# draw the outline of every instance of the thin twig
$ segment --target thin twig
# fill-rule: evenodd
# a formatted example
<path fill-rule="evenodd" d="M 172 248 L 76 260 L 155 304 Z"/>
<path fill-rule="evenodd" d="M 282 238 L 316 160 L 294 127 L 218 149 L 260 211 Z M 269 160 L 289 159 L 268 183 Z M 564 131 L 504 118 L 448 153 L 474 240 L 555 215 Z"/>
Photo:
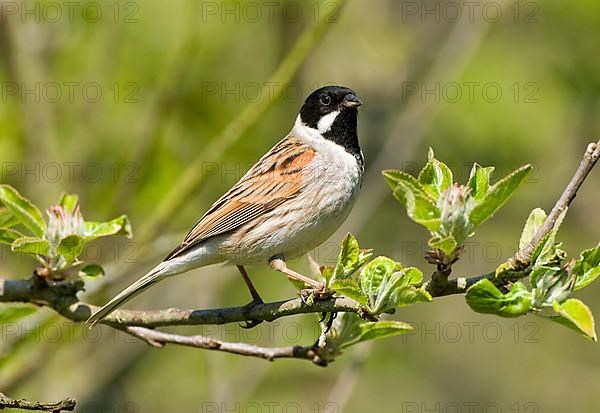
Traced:
<path fill-rule="evenodd" d="M 515 269 L 521 269 L 526 268 L 529 264 L 533 253 L 536 247 L 541 241 L 554 227 L 560 215 L 564 213 L 575 198 L 579 189 L 600 158 L 600 139 L 598 142 L 589 144 L 581 162 L 576 172 L 552 210 L 544 223 L 538 230 L 532 240 L 526 247 L 515 254 L 513 261 Z"/>
<path fill-rule="evenodd" d="M 22 399 L 13 399 L 8 397 L 2 393 L 0 393 L 0 410 L 11 408 L 28 410 L 53 412 L 70 411 L 74 411 L 77 401 L 71 398 L 67 398 L 58 402 L 53 403 L 47 402 L 38 402 L 40 401 L 33 402 Z"/>
<path fill-rule="evenodd" d="M 161 348 L 165 345 L 171 343 L 191 347 L 225 352 L 240 355 L 260 358 L 270 361 L 280 358 L 297 358 L 306 359 L 312 361 L 321 361 L 317 353 L 312 346 L 293 346 L 269 348 L 236 342 L 227 342 L 200 335 L 189 336 L 167 333 L 142 327 L 126 327 L 123 331 L 146 342 L 152 346 L 157 348 Z"/>

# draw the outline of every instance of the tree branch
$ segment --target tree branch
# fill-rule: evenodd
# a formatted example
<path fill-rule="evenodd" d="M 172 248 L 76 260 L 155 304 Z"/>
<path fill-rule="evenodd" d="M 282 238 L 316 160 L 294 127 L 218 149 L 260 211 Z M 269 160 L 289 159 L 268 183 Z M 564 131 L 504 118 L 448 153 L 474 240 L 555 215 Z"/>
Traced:
<path fill-rule="evenodd" d="M 272 321 L 285 316 L 312 313 L 352 312 L 361 313 L 362 309 L 358 303 L 346 297 L 338 297 L 306 304 L 300 299 L 295 299 L 255 305 L 204 310 L 189 310 L 171 309 L 152 311 L 117 310 L 101 321 L 101 323 L 125 332 L 144 341 L 154 347 L 160 348 L 168 343 L 255 357 L 271 361 L 280 358 L 295 358 L 309 360 L 318 365 L 324 366 L 328 363 L 320 354 L 320 349 L 315 346 L 294 346 L 274 348 L 261 347 L 243 343 L 226 342 L 202 336 L 188 336 L 154 331 L 154 327 L 190 325 L 216 325 L 249 321 Z M 53 281 L 34 275 L 28 279 L 14 280 L 0 279 L 0 302 L 24 302 L 52 308 L 64 317 L 76 322 L 86 321 L 99 307 L 80 301 L 76 294 L 84 289 L 84 283 L 80 280 Z"/>
<path fill-rule="evenodd" d="M 43 402 L 33 402 L 22 399 L 12 399 L 0 392 L 0 410 L 8 408 L 12 408 L 28 410 L 54 412 L 58 413 L 62 411 L 74 411 L 77 402 L 74 399 L 68 398 L 55 403 Z"/>
<path fill-rule="evenodd" d="M 346 297 L 338 297 L 324 300 L 316 300 L 310 304 L 304 303 L 300 298 L 281 301 L 245 306 L 198 310 L 189 309 L 185 310 L 172 308 L 163 310 L 145 311 L 128 310 L 118 309 L 100 322 L 113 327 L 121 327 L 136 326 L 150 328 L 166 326 L 199 325 L 216 325 L 249 321 L 273 321 L 282 317 L 301 314 L 331 312 L 354 312 L 359 313 L 361 309 L 358 303 Z M 50 281 L 35 275 L 27 279 L 13 280 L 0 279 L 0 302 L 27 302 L 52 308 L 66 318 L 78 322 L 87 320 L 99 307 L 80 301 L 75 294 L 83 290 L 83 280 Z"/>

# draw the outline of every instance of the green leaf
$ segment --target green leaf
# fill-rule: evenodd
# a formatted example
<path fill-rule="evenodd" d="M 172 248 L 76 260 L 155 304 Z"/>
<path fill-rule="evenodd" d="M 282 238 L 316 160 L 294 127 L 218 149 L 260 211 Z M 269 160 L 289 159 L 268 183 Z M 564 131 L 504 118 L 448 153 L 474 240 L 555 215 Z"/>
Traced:
<path fill-rule="evenodd" d="M 334 267 L 330 266 L 321 266 L 320 269 L 321 275 L 325 281 L 326 282 L 326 286 L 329 286 L 331 281 L 333 278 L 334 271 Z"/>
<path fill-rule="evenodd" d="M 361 276 L 361 290 L 368 295 L 372 302 L 377 297 L 382 285 L 395 272 L 401 270 L 401 265 L 398 263 L 386 257 L 381 256 L 376 258 L 366 265 L 363 270 Z"/>
<path fill-rule="evenodd" d="M 36 307 L 30 305 L 12 304 L 2 304 L 0 307 L 0 325 L 3 324 L 14 322 L 33 313 L 37 311 Z"/>
<path fill-rule="evenodd" d="M 358 242 L 354 236 L 349 233 L 343 239 L 341 248 L 334 272 L 334 278 L 345 278 L 351 275 L 355 271 L 352 271 L 354 264 L 358 261 L 359 251 L 360 250 Z"/>
<path fill-rule="evenodd" d="M 331 286 L 332 289 L 341 295 L 345 296 L 354 300 L 363 305 L 367 305 L 368 302 L 368 298 L 355 281 L 351 279 L 336 279 Z"/>
<path fill-rule="evenodd" d="M 360 332 L 359 325 L 363 322 L 357 314 L 348 312 L 342 312 L 334 321 L 332 326 L 327 336 L 327 343 L 330 348 L 341 348 L 350 346 L 358 337 Z"/>
<path fill-rule="evenodd" d="M 441 223 L 440 219 L 441 213 L 435 204 L 430 198 L 415 190 L 404 182 L 399 182 L 393 192 L 394 197 L 405 206 L 408 216 L 414 221 L 425 227 L 435 233 L 440 227 Z"/>
<path fill-rule="evenodd" d="M 594 281 L 600 276 L 600 265 L 587 271 L 580 277 L 578 276 L 574 289 L 575 291 L 581 289 L 585 287 Z"/>
<path fill-rule="evenodd" d="M 559 314 L 559 317 L 550 317 L 551 320 L 559 323 L 573 329 L 588 338 L 594 341 L 597 341 L 597 337 L 595 329 L 595 323 L 593 315 L 590 309 L 582 301 L 575 299 L 569 299 L 561 304 L 555 301 L 553 304 L 554 311 Z"/>
<path fill-rule="evenodd" d="M 78 196 L 73 194 L 69 194 L 63 193 L 60 200 L 59 205 L 63 208 L 67 215 L 73 215 L 74 212 L 78 204 Z"/>
<path fill-rule="evenodd" d="M 398 321 L 388 321 L 366 322 L 360 319 L 357 314 L 344 312 L 336 319 L 332 328 L 327 336 L 328 349 L 335 353 L 339 354 L 339 350 L 349 347 L 358 343 L 370 340 L 388 337 L 412 331 L 413 327 L 409 324 Z"/>
<path fill-rule="evenodd" d="M 561 267 L 540 266 L 536 266 L 531 272 L 529 278 L 531 287 L 541 288 L 542 280 L 547 279 L 561 271 Z"/>
<path fill-rule="evenodd" d="M 508 293 L 504 294 L 488 279 L 483 279 L 472 286 L 467 290 L 466 299 L 469 306 L 476 312 L 490 314 L 495 314 L 504 317 L 517 317 L 526 313 L 532 308 L 532 295 L 521 282 L 514 283 Z"/>
<path fill-rule="evenodd" d="M 353 235 L 348 233 L 343 240 L 341 250 L 333 274 L 333 279 L 342 279 L 350 277 L 373 256 L 370 250 L 361 250 L 357 240 Z"/>
<path fill-rule="evenodd" d="M 535 208 L 530 214 L 527 220 L 520 239 L 519 246 L 520 251 L 525 248 L 530 244 L 538 230 L 542 226 L 545 221 L 547 217 L 546 212 L 540 208 Z"/>
<path fill-rule="evenodd" d="M 431 238 L 428 243 L 431 248 L 438 249 L 442 251 L 449 256 L 455 251 L 458 246 L 458 244 L 452 235 L 449 235 L 443 238 L 437 237 Z"/>
<path fill-rule="evenodd" d="M 494 213 L 504 205 L 512 195 L 516 189 L 520 186 L 528 175 L 532 172 L 533 168 L 531 165 L 526 165 L 513 172 L 492 186 L 484 197 L 477 202 L 470 215 L 470 221 L 473 225 L 478 226 L 494 215 Z"/>
<path fill-rule="evenodd" d="M 415 267 L 408 267 L 400 269 L 400 272 L 405 282 L 404 285 L 415 285 L 420 284 L 423 280 L 423 275 L 422 271 Z"/>
<path fill-rule="evenodd" d="M 532 266 L 541 266 L 558 261 L 559 261 L 563 252 L 559 249 L 560 245 L 556 243 L 556 236 L 561 225 L 569 209 L 565 209 L 561 215 L 557 219 L 553 228 L 539 243 L 534 250 L 531 261 Z"/>
<path fill-rule="evenodd" d="M 0 208 L 0 228 L 9 228 L 19 224 L 19 220 L 6 208 Z"/>
<path fill-rule="evenodd" d="M 408 267 L 400 270 L 392 275 L 387 283 L 380 292 L 378 299 L 378 303 L 380 310 L 386 311 L 398 307 L 408 306 L 415 303 L 431 301 L 431 295 L 424 289 L 419 289 L 415 287 L 423 281 L 423 273 L 418 269 L 414 267 Z"/>
<path fill-rule="evenodd" d="M 573 290 L 575 280 L 574 275 L 568 273 L 564 268 L 556 267 L 541 266 L 535 268 L 530 276 L 531 285 L 535 287 L 533 291 L 534 295 L 534 307 L 538 308 L 550 306 L 554 301 L 563 302 L 570 296 Z"/>
<path fill-rule="evenodd" d="M 427 301 L 428 294 L 419 293 L 414 285 L 421 283 L 423 279 L 423 274 L 419 269 L 412 267 L 406 268 L 402 268 L 400 264 L 386 257 L 378 257 L 370 263 L 366 265 L 363 271 L 361 279 L 361 287 L 368 299 L 367 309 L 372 314 L 378 314 L 392 310 L 400 305 L 408 305 L 409 303 Z M 415 292 L 412 294 L 406 290 L 411 290 Z"/>
<path fill-rule="evenodd" d="M 420 224 L 433 231 L 438 230 L 440 223 L 439 219 L 440 213 L 435 204 L 437 198 L 430 195 L 419 181 L 411 175 L 401 171 L 393 170 L 384 170 L 383 174 L 390 187 L 392 188 L 394 197 L 407 209 L 407 214 L 411 219 Z"/>
<path fill-rule="evenodd" d="M 361 288 L 368 298 L 368 304 L 366 307 L 371 314 L 378 314 L 395 308 L 395 294 L 397 289 L 408 285 L 410 281 L 410 277 L 405 274 L 400 272 L 402 268 L 400 264 L 386 257 L 381 256 L 376 258 L 365 266 L 361 275 Z"/>
<path fill-rule="evenodd" d="M 17 231 L 9 228 L 0 228 L 0 243 L 3 244 L 7 245 L 12 246 L 13 242 L 18 239 L 23 237 L 23 235 Z"/>
<path fill-rule="evenodd" d="M 412 331 L 414 329 L 410 324 L 398 321 L 386 320 L 385 321 L 369 322 L 361 323 L 359 326 L 359 335 L 357 340 L 353 344 L 360 342 L 394 336 Z"/>
<path fill-rule="evenodd" d="M 31 237 L 21 237 L 13 242 L 11 247 L 14 252 L 25 253 L 25 254 L 36 255 L 49 256 L 50 252 L 50 245 L 49 241 L 41 238 Z"/>
<path fill-rule="evenodd" d="M 395 307 L 403 307 L 418 303 L 432 302 L 432 296 L 423 288 L 419 288 L 411 287 L 409 288 L 403 288 L 398 290 L 395 294 Z"/>
<path fill-rule="evenodd" d="M 96 277 L 104 275 L 105 273 L 104 269 L 99 265 L 95 264 L 90 264 L 85 266 L 80 269 L 78 275 L 81 276 L 92 277 Z"/>
<path fill-rule="evenodd" d="M 572 272 L 576 275 L 577 279 L 575 285 L 575 290 L 582 289 L 594 281 L 600 274 L 600 244 L 594 248 L 583 251 L 573 267 Z"/>
<path fill-rule="evenodd" d="M 90 241 L 102 237 L 117 235 L 124 235 L 128 238 L 132 237 L 131 223 L 126 215 L 124 215 L 107 222 L 98 222 L 86 221 L 84 224 L 85 241 Z"/>
<path fill-rule="evenodd" d="M 429 158 L 428 162 L 418 175 L 418 180 L 424 188 L 428 195 L 434 199 L 438 199 L 441 194 L 453 184 L 453 175 L 450 169 L 442 162 L 436 159 L 435 158 L 432 150 L 430 147 L 429 154 Z"/>
<path fill-rule="evenodd" d="M 426 198 L 430 200 L 432 204 L 435 204 L 437 198 L 431 197 L 427 192 L 422 184 L 416 178 L 409 174 L 405 172 L 397 170 L 384 170 L 382 173 L 388 184 L 391 188 L 394 191 L 399 183 L 403 183 L 403 184 L 408 186 L 414 193 L 419 194 Z"/>
<path fill-rule="evenodd" d="M 9 185 L 0 185 L 0 200 L 7 208 L 19 221 L 23 225 L 36 236 L 41 238 L 45 233 L 46 229 L 46 225 L 38 208 L 33 205 L 29 200 L 25 198 Z"/>
<path fill-rule="evenodd" d="M 495 277 L 499 277 L 503 275 L 504 273 L 512 271 L 514 267 L 512 260 L 509 260 L 504 262 L 497 267 L 495 271 Z"/>
<path fill-rule="evenodd" d="M 78 235 L 72 234 L 62 239 L 59 244 L 57 248 L 57 252 L 60 256 L 64 257 L 67 263 L 69 264 L 76 260 L 77 258 L 82 252 L 84 244 L 84 239 Z"/>
<path fill-rule="evenodd" d="M 475 163 L 471 171 L 469 180 L 467 185 L 471 188 L 474 199 L 478 201 L 482 199 L 486 196 L 488 192 L 491 174 L 492 174 L 495 168 L 493 167 L 483 167 L 476 163 Z"/>
<path fill-rule="evenodd" d="M 328 335 L 328 346 L 332 349 L 344 349 L 361 342 L 402 334 L 413 330 L 412 325 L 402 322 L 389 320 L 373 322 L 367 322 L 363 321 L 354 313 L 342 313 L 336 320 L 332 329 Z"/>

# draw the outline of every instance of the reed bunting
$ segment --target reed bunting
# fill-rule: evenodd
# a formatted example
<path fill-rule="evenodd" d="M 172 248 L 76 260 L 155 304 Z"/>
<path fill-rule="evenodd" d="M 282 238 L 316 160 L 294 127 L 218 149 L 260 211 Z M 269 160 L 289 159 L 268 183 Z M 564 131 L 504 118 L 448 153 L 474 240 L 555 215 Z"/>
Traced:
<path fill-rule="evenodd" d="M 254 264 L 268 264 L 274 269 L 315 289 L 321 289 L 323 284 L 287 268 L 286 261 L 302 255 L 320 245 L 336 231 L 348 216 L 361 186 L 364 169 L 364 160 L 357 136 L 357 114 L 361 102 L 353 90 L 339 86 L 327 86 L 314 91 L 305 101 L 290 133 L 270 150 L 226 193 L 216 201 L 186 236 L 182 243 L 154 268 L 123 291 L 90 317 L 89 322 L 98 322 L 124 303 L 151 286 L 164 279 L 199 267 L 222 262 L 229 262 L 237 266 L 253 298 L 251 304 L 263 302 L 246 273 L 244 266 Z"/>

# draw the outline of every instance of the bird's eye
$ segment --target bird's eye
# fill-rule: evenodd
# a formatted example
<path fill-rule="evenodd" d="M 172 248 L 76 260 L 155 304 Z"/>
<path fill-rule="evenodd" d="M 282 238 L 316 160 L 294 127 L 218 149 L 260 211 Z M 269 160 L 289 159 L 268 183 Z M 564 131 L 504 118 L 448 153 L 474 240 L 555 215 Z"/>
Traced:
<path fill-rule="evenodd" d="M 325 94 L 324 94 L 320 96 L 320 103 L 325 106 L 327 106 L 331 104 L 331 98 L 329 95 Z"/>

